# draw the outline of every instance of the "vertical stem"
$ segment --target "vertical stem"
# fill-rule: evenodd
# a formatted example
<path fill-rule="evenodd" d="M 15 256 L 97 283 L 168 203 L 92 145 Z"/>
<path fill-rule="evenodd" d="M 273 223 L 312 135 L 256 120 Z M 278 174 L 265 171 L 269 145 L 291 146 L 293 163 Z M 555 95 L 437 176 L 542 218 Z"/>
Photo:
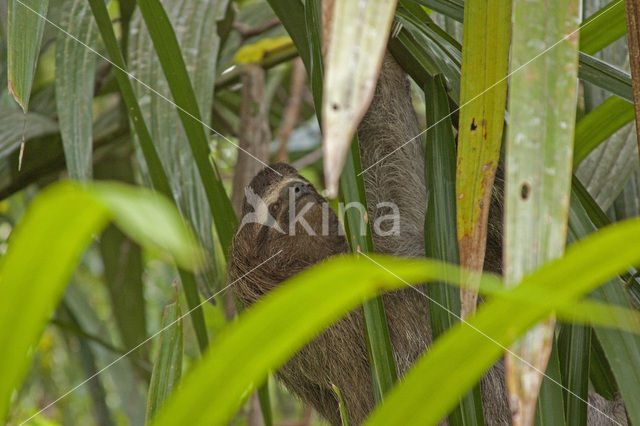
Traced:
<path fill-rule="evenodd" d="M 640 149 L 640 0 L 624 0 L 627 25 L 627 32 L 628 48 L 632 78 L 632 83 L 636 125 L 636 133 Z"/>

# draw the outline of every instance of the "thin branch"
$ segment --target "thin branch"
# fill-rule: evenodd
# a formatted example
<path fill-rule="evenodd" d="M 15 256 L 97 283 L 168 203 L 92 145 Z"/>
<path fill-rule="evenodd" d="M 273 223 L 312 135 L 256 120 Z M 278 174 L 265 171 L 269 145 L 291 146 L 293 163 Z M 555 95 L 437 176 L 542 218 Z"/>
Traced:
<path fill-rule="evenodd" d="M 243 43 L 248 39 L 254 36 L 259 35 L 281 24 L 279 18 L 274 18 L 256 27 L 250 27 L 244 23 L 238 22 L 233 22 L 232 28 L 240 34 L 242 42 Z"/>
<path fill-rule="evenodd" d="M 290 135 L 298 122 L 301 109 L 306 78 L 306 72 L 302 59 L 298 58 L 293 61 L 293 66 L 291 74 L 291 82 L 289 98 L 285 109 L 278 134 L 279 146 L 276 156 L 276 161 L 288 162 L 287 144 Z"/>

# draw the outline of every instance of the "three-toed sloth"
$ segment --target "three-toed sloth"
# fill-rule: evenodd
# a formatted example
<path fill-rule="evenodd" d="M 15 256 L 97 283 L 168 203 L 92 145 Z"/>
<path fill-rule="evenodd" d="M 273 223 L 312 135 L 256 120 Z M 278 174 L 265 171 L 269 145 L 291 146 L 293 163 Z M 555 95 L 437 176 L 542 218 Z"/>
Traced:
<path fill-rule="evenodd" d="M 280 162 L 263 170 L 252 179 L 247 192 L 261 199 L 260 208 L 245 197 L 241 215 L 253 214 L 270 219 L 272 223 L 253 221 L 242 226 L 233 239 L 228 282 L 238 281 L 233 286 L 237 298 L 247 307 L 280 283 L 310 266 L 331 256 L 348 252 L 349 248 L 337 217 L 314 187 L 291 166 Z M 379 216 L 389 213 L 375 207 L 384 202 L 393 202 L 398 208 L 399 232 L 374 232 L 372 236 L 376 252 L 409 257 L 424 257 L 424 224 L 426 200 L 422 146 L 416 139 L 408 144 L 420 131 L 411 101 L 409 81 L 406 75 L 390 54 L 386 54 L 372 103 L 358 129 L 370 223 L 374 223 Z M 310 404 L 333 425 L 341 424 L 338 400 L 332 385 L 340 389 L 349 422 L 360 425 L 375 406 L 361 307 L 351 312 L 315 338 L 292 357 L 276 374 L 288 389 Z M 432 343 L 428 311 L 428 302 L 424 295 L 408 288 L 384 294 L 383 299 L 395 361 L 400 377 Z M 507 403 L 503 363 L 499 362 L 480 381 L 486 425 L 503 425 L 511 423 L 511 414 Z M 501 269 L 501 179 L 497 179 L 491 210 L 485 269 L 499 273 Z M 610 415 L 626 423 L 624 409 L 619 401 L 609 403 L 596 395 L 591 400 Z M 291 224 L 291 207 L 304 210 L 304 219 Z M 590 424 L 609 424 L 605 416 L 591 415 L 598 412 L 590 410 Z M 278 252 L 270 261 L 252 270 Z"/>

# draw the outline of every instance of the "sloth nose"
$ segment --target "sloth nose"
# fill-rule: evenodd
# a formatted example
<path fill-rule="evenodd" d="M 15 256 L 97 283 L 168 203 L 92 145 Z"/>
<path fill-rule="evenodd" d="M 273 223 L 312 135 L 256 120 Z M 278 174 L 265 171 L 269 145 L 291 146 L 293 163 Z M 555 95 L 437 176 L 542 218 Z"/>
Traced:
<path fill-rule="evenodd" d="M 309 193 L 309 189 L 307 185 L 301 182 L 295 182 L 291 187 L 293 188 L 294 196 L 296 200 Z"/>

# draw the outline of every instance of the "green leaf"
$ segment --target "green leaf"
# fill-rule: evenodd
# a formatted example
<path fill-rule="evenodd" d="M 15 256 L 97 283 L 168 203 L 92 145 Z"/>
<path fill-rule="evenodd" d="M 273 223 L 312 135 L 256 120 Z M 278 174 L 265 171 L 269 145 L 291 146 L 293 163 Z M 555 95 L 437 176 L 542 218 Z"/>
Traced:
<path fill-rule="evenodd" d="M 377 80 L 385 53 L 397 0 L 369 0 L 366 5 L 350 0 L 334 0 L 332 3 L 331 18 L 329 22 L 323 22 L 323 31 L 328 39 L 326 48 L 323 87 L 322 114 L 321 121 L 323 140 L 323 167 L 326 189 L 329 199 L 337 196 L 340 176 L 354 135 L 373 98 Z"/>
<path fill-rule="evenodd" d="M 429 260 L 403 259 L 362 254 L 336 257 L 310 268 L 279 286 L 241 315 L 224 329 L 201 360 L 183 380 L 180 390 L 173 395 L 156 418 L 155 425 L 192 424 L 220 425 L 228 422 L 253 388 L 264 381 L 269 372 L 278 368 L 316 334 L 350 310 L 382 290 L 392 290 L 410 282 L 458 280 L 460 269 Z M 640 260 L 640 251 L 635 243 L 640 236 L 640 220 L 617 223 L 577 243 L 566 251 L 564 258 L 546 265 L 528 277 L 518 286 L 503 294 L 505 298 L 490 298 L 469 321 L 476 329 L 464 324 L 457 325 L 439 339 L 387 396 L 372 419 L 374 424 L 432 424 L 443 418 L 459 399 L 501 355 L 503 348 L 496 345 L 495 340 L 505 347 L 557 306 L 568 306 L 608 278 Z M 501 289 L 501 282 L 494 276 L 483 276 L 480 288 Z M 557 296 L 550 300 L 546 294 L 555 289 Z M 211 403 L 211 393 L 216 391 L 216 404 Z M 539 304 L 532 305 L 524 300 L 537 300 Z"/>
<path fill-rule="evenodd" d="M 22 139 L 26 141 L 33 138 L 58 132 L 58 127 L 55 121 L 46 116 L 35 113 L 24 113 L 9 107 L 0 107 L 0 158 L 4 158 L 11 154 L 20 144 Z"/>
<path fill-rule="evenodd" d="M 264 422 L 266 426 L 273 426 L 273 415 L 271 407 L 271 401 L 270 397 L 268 384 L 270 384 L 268 378 L 263 385 L 259 387 L 257 391 L 261 409 Z"/>
<path fill-rule="evenodd" d="M 630 102 L 633 102 L 633 95 L 631 85 L 631 76 L 627 73 L 599 59 L 580 52 L 579 57 L 580 66 L 578 76 L 581 80 L 587 81 L 620 97 Z"/>
<path fill-rule="evenodd" d="M 450 97 L 457 104 L 460 100 L 460 78 L 462 57 L 460 44 L 437 26 L 421 8 L 414 6 L 407 0 L 399 2 L 404 7 L 399 7 L 396 13 L 396 20 L 403 25 L 397 38 L 395 37 L 390 40 L 390 50 L 395 54 L 399 55 L 401 61 L 410 64 L 409 72 L 416 81 L 423 87 L 430 76 L 441 73 L 445 76 Z M 425 69 L 421 71 L 412 70 L 414 61 Z M 406 57 L 408 52 L 412 58 Z"/>
<path fill-rule="evenodd" d="M 68 171 L 71 178 L 83 181 L 90 180 L 92 175 L 92 104 L 94 88 L 94 77 L 96 54 L 66 34 L 59 31 L 56 42 L 55 101 Z M 90 47 L 96 49 L 97 29 L 89 5 L 85 0 L 69 0 L 62 3 L 62 19 L 60 26 Z"/>
<path fill-rule="evenodd" d="M 332 388 L 336 395 L 338 399 L 339 406 L 340 412 L 340 417 L 342 422 L 342 426 L 349 426 L 349 422 L 348 419 L 345 405 L 340 391 L 338 387 L 332 384 Z"/>
<path fill-rule="evenodd" d="M 582 425 L 587 424 L 587 408 L 589 377 L 590 350 L 591 344 L 591 328 L 576 324 L 562 324 L 558 338 L 559 354 L 561 364 L 562 382 L 568 391 L 564 389 L 564 399 L 566 410 L 566 423 L 572 425 Z"/>
<path fill-rule="evenodd" d="M 464 14 L 464 5 L 463 1 L 459 0 L 414 0 L 428 8 L 433 10 L 453 19 L 458 22 L 463 22 Z"/>
<path fill-rule="evenodd" d="M 511 70 L 517 70 L 526 65 L 526 71 L 511 74 L 509 90 L 509 122 L 506 147 L 505 228 L 503 260 L 506 286 L 514 286 L 543 263 L 562 256 L 565 245 L 570 192 L 573 137 L 577 101 L 578 39 L 565 36 L 575 30 L 579 22 L 580 4 L 578 0 L 561 0 L 548 14 L 540 14 L 550 3 L 546 0 L 514 3 L 511 57 Z M 547 370 L 547 362 L 556 363 L 554 359 L 549 360 L 554 334 L 554 318 L 547 318 L 514 344 L 506 358 L 508 392 L 515 423 L 530 424 L 534 419 L 539 388 L 542 383 L 542 375 L 538 372 Z M 544 406 L 542 410 L 545 414 L 556 414 L 556 423 L 563 421 L 562 410 Z M 563 398 L 547 397 L 540 400 L 555 402 Z M 552 44 L 554 49 L 545 49 Z M 547 386 L 547 390 L 558 390 Z"/>
<path fill-rule="evenodd" d="M 35 345 L 42 330 L 59 299 L 82 253 L 95 234 L 101 231 L 111 217 L 142 244 L 159 246 L 172 253 L 176 259 L 183 259 L 185 264 L 193 265 L 193 240 L 177 212 L 167 200 L 149 191 L 116 184 L 94 184 L 85 188 L 69 182 L 63 182 L 51 186 L 40 193 L 32 202 L 11 235 L 6 253 L 0 260 L 0 339 L 4 342 L 11 342 L 13 350 L 0 352 L 0 374 L 3 378 L 0 384 L 0 419 L 4 420 L 7 414 L 11 394 L 20 384 L 30 364 L 33 352 L 30 348 Z"/>
<path fill-rule="evenodd" d="M 102 0 L 88 0 L 102 39 L 115 70 L 114 74 L 120 89 L 127 111 L 143 152 L 145 161 L 144 165 L 149 171 L 154 189 L 171 198 L 171 192 L 167 177 L 160 161 L 133 90 L 124 61 L 105 4 Z"/>
<path fill-rule="evenodd" d="M 601 345 L 597 338 L 594 336 L 591 341 L 590 367 L 589 378 L 595 391 L 600 395 L 609 400 L 614 399 L 618 391 L 618 387 L 616 383 L 615 378 L 612 372 Z"/>
<path fill-rule="evenodd" d="M 6 253 L 0 260 L 0 338 L 2 342 L 11 342 L 12 351 L 0 351 L 0 374 L 3 378 L 0 384 L 0 422 L 6 418 L 12 391 L 21 383 L 29 366 L 32 353 L 30 349 L 37 341 L 39 336 L 62 293 L 80 256 L 96 232 L 106 225 L 109 218 L 108 208 L 94 198 L 70 184 L 64 183 L 45 190 L 30 204 L 23 217 L 12 233 Z"/>
<path fill-rule="evenodd" d="M 177 386 L 181 376 L 182 368 L 183 346 L 183 327 L 181 317 L 181 311 L 178 302 L 175 301 L 165 307 L 162 320 L 161 327 L 162 333 L 159 340 L 157 356 L 155 361 L 148 393 L 146 419 L 145 423 L 150 424 L 152 419 Z"/>
<path fill-rule="evenodd" d="M 9 92 L 26 113 L 28 105 L 42 39 L 45 21 L 41 16 L 46 16 L 48 7 L 48 0 L 9 0 L 8 15 L 7 43 L 8 79 Z"/>
<path fill-rule="evenodd" d="M 465 317 L 476 309 L 477 292 L 473 290 L 476 273 L 483 269 L 486 242 L 487 222 L 495 173 L 498 165 L 504 125 L 504 114 L 507 92 L 507 76 L 509 65 L 509 49 L 511 33 L 511 3 L 504 0 L 467 0 L 465 4 L 464 35 L 463 39 L 458 150 L 456 174 L 457 230 L 460 253 L 460 264 L 471 272 L 464 277 L 471 285 L 461 291 L 461 316 Z M 514 27 L 514 34 L 518 32 Z"/>
<path fill-rule="evenodd" d="M 456 198 L 455 189 L 456 145 L 449 113 L 449 108 L 446 91 L 446 84 L 442 75 L 438 75 L 424 86 L 426 102 L 426 122 L 428 129 L 424 146 L 425 158 L 425 180 L 428 196 L 424 228 L 425 242 L 425 253 L 427 257 L 455 264 L 459 264 L 458 245 L 456 226 Z M 460 299 L 458 290 L 444 282 L 437 282 L 427 286 L 426 291 L 429 298 L 429 313 L 433 340 L 437 339 L 457 322 L 460 311 Z M 483 410 L 478 387 L 478 392 L 469 393 L 460 400 L 460 404 L 449 416 L 450 425 L 467 424 L 483 424 Z"/>
<path fill-rule="evenodd" d="M 198 104 L 177 37 L 168 16 L 159 0 L 138 0 L 138 5 L 156 52 L 174 101 L 194 159 L 196 163 L 201 182 L 204 187 L 209 209 L 213 217 L 217 234 L 226 257 L 237 225 L 237 219 L 221 181 L 217 168 L 210 158 L 210 151 Z M 220 13 L 224 13 L 224 8 L 220 8 Z M 217 34 L 214 29 L 213 33 L 217 39 Z M 212 5 L 207 3 L 207 8 Z M 198 87 L 199 91 L 204 89 Z"/>
<path fill-rule="evenodd" d="M 580 40 L 580 50 L 585 53 L 590 55 L 594 54 L 626 34 L 626 25 L 624 1 L 611 1 L 611 2 L 589 17 L 582 22 L 579 36 Z"/>
<path fill-rule="evenodd" d="M 587 155 L 601 143 L 626 124 L 634 119 L 634 111 L 633 104 L 616 96 L 610 96 L 601 104 L 582 118 L 577 124 L 575 129 L 573 166 L 575 167 L 581 163 Z"/>

